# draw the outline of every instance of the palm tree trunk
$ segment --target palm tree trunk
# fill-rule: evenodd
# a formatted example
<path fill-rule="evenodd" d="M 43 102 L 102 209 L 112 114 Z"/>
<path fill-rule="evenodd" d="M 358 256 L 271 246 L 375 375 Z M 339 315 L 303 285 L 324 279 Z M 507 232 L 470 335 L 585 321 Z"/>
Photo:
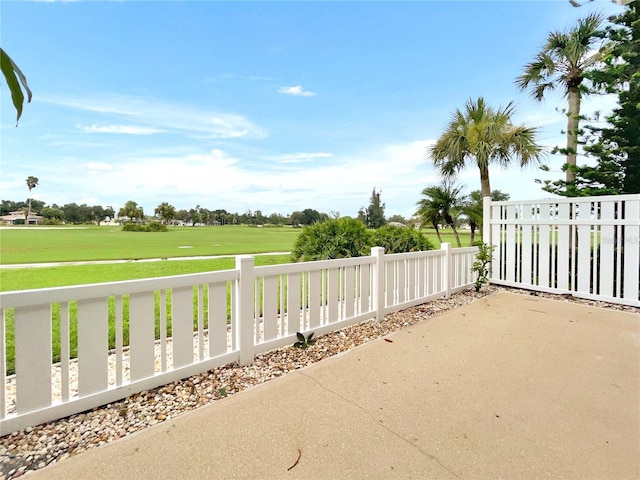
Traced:
<path fill-rule="evenodd" d="M 456 239 L 457 245 L 460 249 L 462 247 L 460 239 L 456 228 L 454 224 L 451 224 L 451 227 L 455 237 Z"/>
<path fill-rule="evenodd" d="M 452 230 L 456 239 L 457 244 L 458 248 L 462 247 L 458 233 L 453 218 L 449 216 L 448 218 L 445 218 L 445 220 Z"/>
<path fill-rule="evenodd" d="M 433 222 L 433 227 L 435 228 L 436 234 L 438 238 L 439 243 L 442 244 L 442 240 L 438 226 L 437 222 Z"/>
<path fill-rule="evenodd" d="M 475 233 L 477 226 L 476 222 L 472 221 L 470 221 L 469 224 L 471 232 L 470 237 L 470 245 L 474 245 L 473 244 L 475 240 Z"/>
<path fill-rule="evenodd" d="M 27 214 L 25 219 L 25 223 L 28 227 L 29 223 L 29 218 L 31 214 L 31 198 L 29 198 L 28 201 L 28 207 Z"/>
<path fill-rule="evenodd" d="M 571 166 L 575 166 L 577 162 L 578 135 L 581 95 L 580 91 L 577 87 L 569 88 L 568 95 L 568 101 L 569 105 L 567 123 L 567 148 L 566 163 Z M 575 173 L 570 169 L 566 169 L 566 182 L 571 182 L 575 180 Z"/>
<path fill-rule="evenodd" d="M 480 167 L 481 190 L 483 197 L 487 196 L 491 196 L 491 192 L 489 176 L 488 166 Z"/>

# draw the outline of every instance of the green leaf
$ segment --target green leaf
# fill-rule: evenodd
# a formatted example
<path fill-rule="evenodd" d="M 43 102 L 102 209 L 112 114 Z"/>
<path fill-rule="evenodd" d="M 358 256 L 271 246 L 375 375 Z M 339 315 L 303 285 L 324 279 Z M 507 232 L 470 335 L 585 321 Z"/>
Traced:
<path fill-rule="evenodd" d="M 22 91 L 21 84 L 27 94 L 27 101 L 30 102 L 32 97 L 32 93 L 27 84 L 26 78 L 19 68 L 7 54 L 4 50 L 0 48 L 0 69 L 6 80 L 11 93 L 12 101 L 17 113 L 17 123 L 19 120 L 22 113 L 24 101 L 24 95 Z"/>
<path fill-rule="evenodd" d="M 297 332 L 296 335 L 299 341 L 301 342 L 305 342 L 306 339 L 305 338 L 304 334 Z"/>

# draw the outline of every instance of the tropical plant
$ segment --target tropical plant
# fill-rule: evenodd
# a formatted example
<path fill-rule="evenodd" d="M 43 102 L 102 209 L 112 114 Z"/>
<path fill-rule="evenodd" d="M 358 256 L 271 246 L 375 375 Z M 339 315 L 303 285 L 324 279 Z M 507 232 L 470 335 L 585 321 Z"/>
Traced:
<path fill-rule="evenodd" d="M 475 190 L 463 199 L 461 209 L 462 214 L 466 217 L 471 231 L 470 240 L 472 246 L 475 242 L 475 231 L 483 226 L 483 198 L 480 190 Z M 491 197 L 492 201 L 509 201 L 510 195 L 502 192 L 499 190 L 493 190 L 491 193 Z"/>
<path fill-rule="evenodd" d="M 402 227 L 386 225 L 373 232 L 373 245 L 383 247 L 386 253 L 401 253 L 419 251 L 433 250 L 434 246 L 430 241 L 420 230 L 409 227 Z"/>
<path fill-rule="evenodd" d="M 29 176 L 26 180 L 26 184 L 27 184 L 29 190 L 28 207 L 27 211 L 24 213 L 26 214 L 25 219 L 25 224 L 29 223 L 28 217 L 29 218 L 31 214 L 31 207 L 32 203 L 31 194 L 32 189 L 39 185 L 39 180 L 38 178 L 33 176 Z"/>
<path fill-rule="evenodd" d="M 438 223 L 443 222 L 452 229 L 457 243 L 457 247 L 462 247 L 456 226 L 456 218 L 460 211 L 461 200 L 460 193 L 462 187 L 455 185 L 452 181 L 444 180 L 440 186 L 433 186 L 423 189 L 422 194 L 424 198 L 420 199 L 417 204 L 418 208 L 416 214 L 435 227 L 440 242 L 442 243 L 438 227 Z"/>
<path fill-rule="evenodd" d="M 415 216 L 423 223 L 429 224 L 434 228 L 440 244 L 443 243 L 439 228 L 443 221 L 439 206 L 435 203 L 426 198 L 422 198 L 417 204 L 417 209 Z"/>
<path fill-rule="evenodd" d="M 309 261 L 353 257 L 367 255 L 371 246 L 371 234 L 362 222 L 350 217 L 344 217 L 337 219 L 329 219 L 323 222 L 305 226 L 296 239 L 292 253 L 292 261 Z"/>
<path fill-rule="evenodd" d="M 493 258 L 493 252 L 496 246 L 482 243 L 478 245 L 478 252 L 472 265 L 472 271 L 477 274 L 474 285 L 476 292 L 480 292 L 481 286 L 488 282 L 489 266 Z"/>
<path fill-rule="evenodd" d="M 0 68 L 9 88 L 11 95 L 13 104 L 16 110 L 17 114 L 16 122 L 18 122 L 22 114 L 25 96 L 26 92 L 28 104 L 32 98 L 32 93 L 29 87 L 25 76 L 17 65 L 1 47 L 0 49 Z"/>
<path fill-rule="evenodd" d="M 600 14 L 591 14 L 582 19 L 572 28 L 564 32 L 557 31 L 550 33 L 545 44 L 533 61 L 525 65 L 523 74 L 516 78 L 516 85 L 522 90 L 529 89 L 532 97 L 541 102 L 547 92 L 558 88 L 562 89 L 568 101 L 567 117 L 566 148 L 560 151 L 566 154 L 566 164 L 576 166 L 581 102 L 582 95 L 589 92 L 583 82 L 588 71 L 603 59 L 604 51 L 602 47 L 596 49 L 596 45 L 601 39 L 600 29 L 604 20 Z M 569 182 L 575 179 L 574 169 L 566 168 L 566 181 Z"/>
<path fill-rule="evenodd" d="M 468 99 L 464 112 L 458 109 L 454 114 L 445 131 L 430 150 L 430 154 L 436 166 L 445 179 L 454 178 L 457 173 L 466 167 L 469 162 L 473 161 L 479 169 L 482 195 L 491 196 L 489 173 L 489 164 L 494 162 L 505 168 L 510 164 L 512 157 L 517 157 L 522 167 L 534 162 L 539 162 L 543 154 L 543 148 L 536 143 L 537 128 L 513 124 L 511 118 L 516 111 L 512 101 L 503 108 L 494 109 L 486 104 L 484 98 L 480 97 L 475 101 Z"/>

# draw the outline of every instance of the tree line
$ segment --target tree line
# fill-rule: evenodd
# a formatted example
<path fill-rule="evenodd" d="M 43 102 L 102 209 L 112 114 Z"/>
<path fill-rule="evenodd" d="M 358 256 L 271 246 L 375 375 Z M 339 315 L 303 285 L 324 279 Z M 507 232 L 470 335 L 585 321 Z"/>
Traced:
<path fill-rule="evenodd" d="M 62 205 L 53 204 L 49 205 L 42 201 L 30 198 L 24 201 L 1 200 L 0 205 L 0 216 L 7 215 L 12 212 L 20 211 L 27 215 L 32 213 L 43 217 L 43 224 L 60 224 L 64 223 L 81 224 L 102 224 L 105 220 L 112 221 L 143 223 L 157 221 L 170 225 L 208 226 L 221 225 L 282 225 L 303 226 L 321 222 L 340 215 L 334 211 L 329 214 L 310 208 L 284 215 L 279 213 L 264 214 L 261 210 L 247 210 L 243 212 L 230 212 L 224 209 L 209 209 L 198 205 L 190 209 L 177 209 L 167 202 L 161 203 L 154 211 L 152 215 L 147 215 L 142 207 L 136 201 L 127 201 L 124 206 L 117 211 L 111 206 L 93 205 L 70 203 Z"/>

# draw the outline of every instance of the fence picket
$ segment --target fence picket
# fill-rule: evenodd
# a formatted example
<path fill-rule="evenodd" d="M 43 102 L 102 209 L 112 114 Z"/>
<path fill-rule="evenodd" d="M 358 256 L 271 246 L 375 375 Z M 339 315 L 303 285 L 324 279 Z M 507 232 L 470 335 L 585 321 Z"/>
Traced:
<path fill-rule="evenodd" d="M 227 283 L 225 283 L 209 284 L 208 293 L 209 297 L 208 309 L 209 313 L 208 332 L 209 358 L 226 353 L 228 348 L 227 315 Z"/>
<path fill-rule="evenodd" d="M 50 305 L 38 305 L 31 307 L 21 307 L 15 309 L 15 360 L 16 382 L 16 412 L 20 414 L 47 407 L 52 404 L 51 366 L 52 344 L 51 309 Z"/>
<path fill-rule="evenodd" d="M 193 363 L 194 314 L 194 300 L 193 287 L 180 287 L 172 290 L 171 296 L 172 302 L 172 312 L 171 316 L 172 334 L 173 364 L 174 368 L 179 368 Z"/>
<path fill-rule="evenodd" d="M 626 202 L 624 211 L 625 219 L 634 220 L 638 223 L 635 225 L 626 225 L 624 228 L 624 265 L 623 298 L 630 300 L 638 300 L 639 269 L 640 259 L 640 199 L 635 202 Z"/>
<path fill-rule="evenodd" d="M 78 318 L 87 319 L 78 323 L 78 391 L 80 398 L 106 389 L 108 384 L 108 311 L 106 298 L 85 300 L 78 301 L 77 308 Z"/>
<path fill-rule="evenodd" d="M 130 375 L 131 381 L 141 380 L 154 375 L 154 291 L 131 294 L 129 298 L 129 314 L 130 362 Z"/>
<path fill-rule="evenodd" d="M 309 328 L 312 329 L 321 325 L 321 313 L 320 309 L 321 303 L 321 294 L 322 290 L 321 285 L 321 271 L 316 270 L 309 273 L 309 278 L 307 297 L 307 306 L 309 314 Z"/>
<path fill-rule="evenodd" d="M 278 293 L 278 277 L 274 276 L 270 276 L 263 279 L 263 310 L 262 314 L 263 322 L 264 341 L 275 339 L 278 335 L 278 307 L 277 303 L 279 298 Z"/>

